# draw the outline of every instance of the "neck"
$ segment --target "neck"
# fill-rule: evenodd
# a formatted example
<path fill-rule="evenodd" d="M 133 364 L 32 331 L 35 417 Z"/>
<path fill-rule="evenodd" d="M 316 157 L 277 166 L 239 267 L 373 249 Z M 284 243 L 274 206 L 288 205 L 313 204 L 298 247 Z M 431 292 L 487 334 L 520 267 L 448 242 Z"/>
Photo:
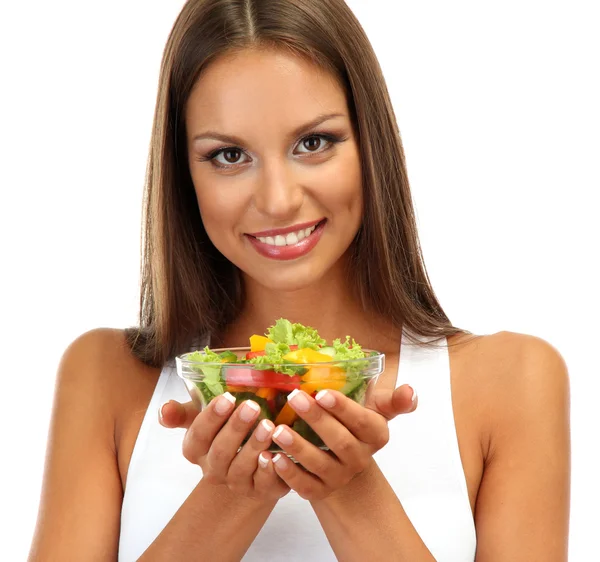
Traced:
<path fill-rule="evenodd" d="M 282 317 L 291 321 L 316 328 L 321 336 L 329 342 L 336 338 L 344 338 L 348 334 L 364 347 L 384 351 L 395 350 L 398 344 L 401 332 L 399 326 L 394 326 L 386 319 L 364 309 L 358 298 L 353 293 L 342 269 L 337 272 L 332 272 L 312 285 L 298 290 L 285 292 L 276 292 L 263 286 L 248 278 L 244 278 L 245 295 L 243 308 L 235 322 L 214 340 L 213 346 L 218 343 L 219 347 L 248 346 L 248 337 L 253 334 L 264 334 L 269 326 L 273 325 L 277 319 Z"/>

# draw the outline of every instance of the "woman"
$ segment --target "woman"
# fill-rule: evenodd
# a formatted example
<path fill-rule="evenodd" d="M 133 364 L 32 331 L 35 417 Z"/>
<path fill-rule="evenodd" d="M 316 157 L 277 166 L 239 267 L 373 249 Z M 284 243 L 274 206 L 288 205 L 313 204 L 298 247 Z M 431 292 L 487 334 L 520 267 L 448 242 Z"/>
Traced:
<path fill-rule="evenodd" d="M 446 560 L 451 561 L 566 560 L 569 490 L 569 423 L 567 370 L 559 353 L 540 338 L 507 332 L 477 337 L 452 325 L 434 296 L 421 258 L 403 152 L 393 111 L 375 55 L 362 29 L 342 0 L 194 0 L 187 2 L 173 28 L 163 57 L 147 179 L 140 327 L 124 331 L 101 329 L 84 334 L 68 347 L 60 363 L 42 499 L 30 560 L 241 560 Z M 257 415 L 250 401 L 236 409 L 222 396 L 199 414 L 186 400 L 184 385 L 173 374 L 173 356 L 198 346 L 231 347 L 244 345 L 251 333 L 263 333 L 279 316 L 316 327 L 326 340 L 350 334 L 363 345 L 386 353 L 386 368 L 365 408 L 332 391 L 317 400 L 300 392 L 290 404 L 330 446 L 332 455 L 313 446 L 289 429 L 258 426 L 247 444 L 235 454 Z M 266 452 L 273 441 L 295 457 L 299 464 Z"/>

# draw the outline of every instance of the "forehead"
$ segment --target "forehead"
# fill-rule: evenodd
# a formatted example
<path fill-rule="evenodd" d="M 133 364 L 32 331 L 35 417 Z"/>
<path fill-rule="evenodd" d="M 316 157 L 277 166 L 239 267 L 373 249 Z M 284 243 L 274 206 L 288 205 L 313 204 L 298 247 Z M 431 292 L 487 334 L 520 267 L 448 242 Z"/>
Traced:
<path fill-rule="evenodd" d="M 268 129 L 274 132 L 280 129 L 284 135 L 290 127 L 313 119 L 318 114 L 334 112 L 347 113 L 345 93 L 334 76 L 312 63 L 294 55 L 277 51 L 246 50 L 238 53 L 226 55 L 212 62 L 202 73 L 191 93 L 186 108 L 186 119 L 190 134 L 202 128 L 216 129 L 243 135 Z"/>

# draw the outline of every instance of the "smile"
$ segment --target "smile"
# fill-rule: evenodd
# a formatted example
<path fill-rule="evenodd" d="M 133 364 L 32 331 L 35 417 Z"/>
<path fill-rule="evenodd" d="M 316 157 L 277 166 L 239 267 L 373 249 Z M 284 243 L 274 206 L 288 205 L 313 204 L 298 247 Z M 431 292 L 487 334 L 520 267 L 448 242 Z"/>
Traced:
<path fill-rule="evenodd" d="M 261 255 L 268 258 L 278 260 L 292 260 L 303 256 L 309 253 L 317 244 L 321 237 L 327 222 L 325 218 L 316 223 L 294 231 L 288 231 L 287 233 L 282 229 L 280 234 L 275 233 L 278 231 L 269 231 L 258 233 L 254 235 L 247 234 L 246 237 L 255 250 Z"/>
<path fill-rule="evenodd" d="M 265 244 L 276 246 L 287 246 L 296 244 L 300 241 L 309 236 L 316 229 L 317 225 L 284 235 L 277 235 L 274 237 L 270 236 L 264 237 L 256 237 L 259 241 Z"/>

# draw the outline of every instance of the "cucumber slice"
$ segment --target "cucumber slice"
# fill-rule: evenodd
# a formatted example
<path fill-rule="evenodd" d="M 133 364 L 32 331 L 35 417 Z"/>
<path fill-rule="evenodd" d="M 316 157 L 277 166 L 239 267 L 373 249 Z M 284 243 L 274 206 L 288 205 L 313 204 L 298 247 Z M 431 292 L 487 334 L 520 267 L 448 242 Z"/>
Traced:
<path fill-rule="evenodd" d="M 367 382 L 364 380 L 361 381 L 362 384 L 355 388 L 348 396 L 350 398 L 354 401 L 362 405 L 364 401 L 367 389 Z"/>
<path fill-rule="evenodd" d="M 319 352 L 330 356 L 333 358 L 335 357 L 336 352 L 334 348 L 329 346 L 325 347 L 323 347 L 318 350 Z"/>
<path fill-rule="evenodd" d="M 346 383 L 340 390 L 340 392 L 348 396 L 360 386 L 364 381 L 363 377 L 357 376 L 349 380 Z"/>

